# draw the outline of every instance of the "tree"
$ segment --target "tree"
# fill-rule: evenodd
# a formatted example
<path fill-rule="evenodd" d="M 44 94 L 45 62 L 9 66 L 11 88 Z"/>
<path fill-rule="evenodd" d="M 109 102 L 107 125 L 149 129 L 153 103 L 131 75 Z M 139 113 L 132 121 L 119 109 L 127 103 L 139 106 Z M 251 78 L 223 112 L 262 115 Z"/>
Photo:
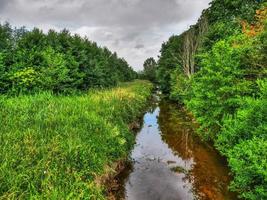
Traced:
<path fill-rule="evenodd" d="M 161 50 L 161 54 L 159 58 L 156 73 L 157 80 L 162 91 L 167 94 L 170 94 L 171 82 L 171 74 L 172 74 L 174 70 L 179 69 L 183 70 L 182 60 L 180 56 L 181 56 L 181 51 L 183 43 L 182 37 L 178 36 L 173 36 L 165 43 L 163 43 Z"/>
<path fill-rule="evenodd" d="M 70 92 L 73 90 L 87 90 L 94 87 L 110 87 L 115 85 L 119 82 L 128 81 L 132 80 L 136 77 L 136 73 L 124 59 L 118 57 L 116 53 L 113 53 L 106 48 L 99 47 L 95 42 L 91 42 L 88 38 L 83 38 L 78 35 L 72 35 L 69 31 L 65 29 L 59 33 L 51 29 L 46 35 L 39 29 L 35 28 L 28 32 L 24 27 L 14 29 L 7 23 L 3 25 L 0 24 L 0 84 L 1 86 L 0 93 L 32 93 L 38 90 L 49 90 L 56 93 L 65 92 Z"/>
<path fill-rule="evenodd" d="M 143 65 L 144 69 L 144 77 L 149 80 L 153 82 L 156 82 L 156 72 L 157 64 L 155 60 L 153 59 L 155 58 L 150 57 L 152 58 L 149 58 L 145 61 Z"/>
<path fill-rule="evenodd" d="M 219 132 L 222 125 L 222 120 L 225 114 L 234 114 L 241 104 L 242 102 L 239 96 L 248 96 L 252 95 L 254 86 L 252 80 L 246 80 L 245 77 L 250 66 L 244 66 L 241 61 L 244 56 L 246 56 L 247 49 L 247 45 L 239 45 L 233 46 L 232 43 L 234 39 L 233 38 L 226 41 L 223 40 L 216 43 L 211 51 L 202 55 L 202 69 L 193 77 L 192 88 L 193 97 L 186 103 L 194 114 L 200 124 L 200 131 L 202 136 L 208 139 L 216 139 L 216 134 Z M 244 37 L 240 42 L 248 40 Z"/>

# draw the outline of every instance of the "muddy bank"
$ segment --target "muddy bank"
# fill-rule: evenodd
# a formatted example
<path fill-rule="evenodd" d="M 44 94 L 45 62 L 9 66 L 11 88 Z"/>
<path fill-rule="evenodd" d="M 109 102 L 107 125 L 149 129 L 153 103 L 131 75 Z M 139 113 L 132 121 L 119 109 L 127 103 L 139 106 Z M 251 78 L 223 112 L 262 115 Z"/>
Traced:
<path fill-rule="evenodd" d="M 106 189 L 105 191 L 107 199 L 110 200 L 124 199 L 124 195 L 122 189 L 122 183 L 124 179 L 128 176 L 128 172 L 131 171 L 133 164 L 131 160 L 127 157 L 115 163 L 111 166 L 108 166 L 105 171 L 106 171 L 103 176 L 99 177 L 97 181 L 95 182 L 98 182 L 99 186 L 104 185 Z M 154 95 L 151 95 L 147 102 L 148 102 L 143 111 L 141 111 L 139 116 L 132 122 L 128 124 L 128 127 L 131 132 L 136 135 L 139 133 L 143 125 L 143 117 L 147 111 L 148 108 L 150 108 L 151 102 L 155 102 L 156 99 Z M 130 157 L 130 152 L 129 155 Z"/>

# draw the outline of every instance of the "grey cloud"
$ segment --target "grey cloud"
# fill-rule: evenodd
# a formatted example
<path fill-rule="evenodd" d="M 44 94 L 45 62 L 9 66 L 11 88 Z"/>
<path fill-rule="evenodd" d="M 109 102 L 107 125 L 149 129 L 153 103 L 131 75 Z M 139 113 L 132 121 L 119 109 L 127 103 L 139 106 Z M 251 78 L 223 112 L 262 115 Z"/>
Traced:
<path fill-rule="evenodd" d="M 0 0 L 0 12 L 6 8 L 8 4 L 10 4 L 14 3 L 14 0 Z"/>
<path fill-rule="evenodd" d="M 107 47 L 114 51 L 117 51 L 119 56 L 123 56 L 136 69 L 141 69 L 143 61 L 148 57 L 152 56 L 156 57 L 163 41 L 167 40 L 168 37 L 174 34 L 179 34 L 196 21 L 203 9 L 208 7 L 210 0 L 0 0 L 0 20 L 7 20 L 15 26 L 20 26 L 25 25 L 30 28 L 36 26 L 47 30 L 51 28 L 58 30 L 66 27 L 73 32 L 86 36 L 102 45 Z"/>
<path fill-rule="evenodd" d="M 137 44 L 135 47 L 135 49 L 140 49 L 144 48 L 144 45 L 142 44 Z"/>

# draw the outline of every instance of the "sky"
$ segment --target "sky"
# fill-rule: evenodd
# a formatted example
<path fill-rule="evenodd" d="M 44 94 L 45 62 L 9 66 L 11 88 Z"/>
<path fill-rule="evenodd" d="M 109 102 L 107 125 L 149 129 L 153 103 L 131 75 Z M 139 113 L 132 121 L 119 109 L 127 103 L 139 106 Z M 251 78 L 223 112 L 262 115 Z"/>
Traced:
<path fill-rule="evenodd" d="M 124 57 L 131 66 L 137 71 L 142 70 L 144 61 L 151 56 L 157 59 L 162 43 L 167 40 L 172 35 L 177 35 L 188 29 L 191 25 L 195 24 L 203 9 L 208 8 L 210 0 L 0 0 L 0 22 L 8 21 L 13 26 L 19 27 L 24 26 L 30 29 L 37 27 L 46 32 L 50 29 L 59 31 L 65 28 L 82 36 L 86 36 L 91 40 L 97 42 L 99 45 L 108 47 L 112 51 L 116 51 L 120 57 Z"/>

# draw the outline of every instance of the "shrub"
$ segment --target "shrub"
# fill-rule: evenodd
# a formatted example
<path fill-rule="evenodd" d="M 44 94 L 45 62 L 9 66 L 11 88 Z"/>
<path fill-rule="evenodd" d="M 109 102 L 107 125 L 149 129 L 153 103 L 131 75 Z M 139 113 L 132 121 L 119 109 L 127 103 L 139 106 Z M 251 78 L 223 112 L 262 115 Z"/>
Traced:
<path fill-rule="evenodd" d="M 65 83 L 70 81 L 69 72 L 70 71 L 67 67 L 67 65 L 62 54 L 56 52 L 50 47 L 49 47 L 41 53 L 42 59 L 43 60 L 40 72 L 40 86 L 42 90 L 52 91 L 58 93 L 58 92 L 62 92 L 65 88 Z"/>
<path fill-rule="evenodd" d="M 188 99 L 190 91 L 191 91 L 191 87 L 190 79 L 179 70 L 177 69 L 178 70 L 174 70 L 171 74 L 171 88 L 170 99 L 176 101 L 180 103 L 182 103 L 187 99 Z"/>
<path fill-rule="evenodd" d="M 222 125 L 222 121 L 224 114 L 234 114 L 236 110 L 240 106 L 241 102 L 240 96 L 245 96 L 252 93 L 252 82 L 244 79 L 246 71 L 246 67 L 241 65 L 241 59 L 247 51 L 246 46 L 242 45 L 234 45 L 233 42 L 237 38 L 232 38 L 226 41 L 224 40 L 220 41 L 215 44 L 211 51 L 202 55 L 202 68 L 194 77 L 192 83 L 192 98 L 188 101 L 186 103 L 197 119 L 201 126 L 200 131 L 204 138 L 209 139 L 215 139 L 218 132 Z"/>
<path fill-rule="evenodd" d="M 240 108 L 234 116 L 230 116 L 225 118 L 223 122 L 223 127 L 216 141 L 216 145 L 221 152 L 227 155 L 228 150 L 237 144 L 238 144 L 244 140 L 249 140 L 255 137 L 267 140 L 267 99 L 257 99 L 250 98 L 243 100 L 246 102 L 245 105 Z"/>
<path fill-rule="evenodd" d="M 231 189 L 238 192 L 240 195 L 240 197 L 251 200 L 262 200 L 267 199 L 267 143 L 266 139 L 254 138 L 252 140 L 248 140 L 244 141 L 237 145 L 231 150 L 230 149 L 228 154 L 229 158 L 228 159 L 231 170 L 234 175 L 234 179 L 231 185 Z"/>

